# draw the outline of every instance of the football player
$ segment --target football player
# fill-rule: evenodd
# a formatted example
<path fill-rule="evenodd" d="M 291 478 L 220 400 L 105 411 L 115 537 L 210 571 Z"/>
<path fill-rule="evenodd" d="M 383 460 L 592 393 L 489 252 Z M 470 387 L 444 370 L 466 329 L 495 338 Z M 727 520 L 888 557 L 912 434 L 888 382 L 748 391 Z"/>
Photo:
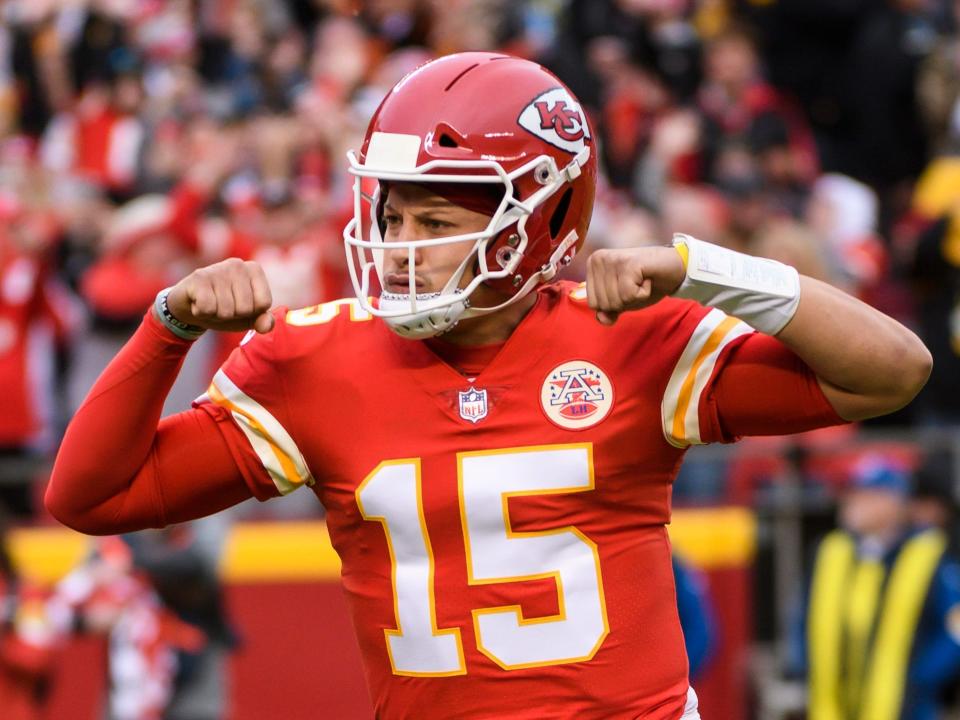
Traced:
<path fill-rule="evenodd" d="M 86 533 L 113 533 L 174 523 L 214 512 L 253 496 L 263 500 L 307 486 L 323 503 L 379 719 L 697 719 L 676 607 L 668 536 L 671 484 L 686 449 L 693 444 L 734 440 L 743 435 L 789 433 L 890 412 L 910 401 L 929 375 L 931 357 L 911 331 L 853 298 L 777 263 L 736 253 L 684 235 L 668 246 L 597 252 L 591 257 L 585 287 L 554 279 L 584 242 L 594 197 L 597 148 L 581 104 L 554 76 L 533 62 L 496 54 L 463 53 L 429 62 L 400 81 L 382 102 L 349 169 L 355 177 L 355 217 L 343 232 L 357 297 L 306 309 L 271 309 L 271 294 L 258 265 L 233 259 L 195 271 L 159 296 L 137 332 L 102 375 L 68 428 L 46 497 L 47 508 L 62 522 Z M 194 338 L 206 330 L 251 329 L 192 410 L 160 420 L 162 403 Z"/>

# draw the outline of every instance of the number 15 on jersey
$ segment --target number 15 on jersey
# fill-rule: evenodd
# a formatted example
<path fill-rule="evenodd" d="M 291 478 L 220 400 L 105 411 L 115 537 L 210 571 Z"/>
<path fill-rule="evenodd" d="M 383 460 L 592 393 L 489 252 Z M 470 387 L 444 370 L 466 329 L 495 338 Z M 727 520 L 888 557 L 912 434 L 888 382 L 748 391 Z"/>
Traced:
<path fill-rule="evenodd" d="M 594 489 L 592 444 L 582 444 L 515 448 L 458 454 L 458 489 L 469 584 L 478 585 L 552 578 L 556 584 L 559 613 L 546 617 L 524 618 L 519 604 L 471 610 L 479 651 L 507 670 L 591 660 L 609 632 L 598 551 L 594 542 L 575 527 L 568 526 L 539 531 L 513 531 L 507 503 L 511 497 L 582 493 Z M 434 554 L 424 519 L 420 459 L 383 461 L 356 489 L 356 497 L 363 519 L 382 523 L 390 554 L 396 627 L 384 631 L 394 674 L 431 677 L 466 674 L 460 628 L 438 628 L 435 609 Z"/>

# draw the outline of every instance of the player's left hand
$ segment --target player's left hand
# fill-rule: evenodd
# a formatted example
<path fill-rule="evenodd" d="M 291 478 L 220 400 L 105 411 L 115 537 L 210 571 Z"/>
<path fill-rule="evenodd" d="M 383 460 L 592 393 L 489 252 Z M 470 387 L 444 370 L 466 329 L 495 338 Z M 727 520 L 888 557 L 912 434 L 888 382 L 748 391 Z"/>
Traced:
<path fill-rule="evenodd" d="M 639 309 L 649 306 L 675 291 L 685 279 L 685 269 L 679 253 L 673 247 L 655 246 L 645 246 L 625 249 L 599 249 L 588 258 L 586 284 L 589 306 L 597 311 L 597 320 L 606 325 L 613 325 L 622 312 Z"/>

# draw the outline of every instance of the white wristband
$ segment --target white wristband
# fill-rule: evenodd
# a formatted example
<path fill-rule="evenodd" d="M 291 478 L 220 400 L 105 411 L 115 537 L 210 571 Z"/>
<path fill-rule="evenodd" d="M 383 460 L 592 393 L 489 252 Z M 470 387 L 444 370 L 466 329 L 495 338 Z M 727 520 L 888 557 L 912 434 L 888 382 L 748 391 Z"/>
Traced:
<path fill-rule="evenodd" d="M 705 242 L 684 234 L 675 234 L 673 244 L 685 257 L 686 277 L 673 296 L 697 301 L 704 305 L 718 308 L 729 315 L 739 318 L 764 334 L 775 335 L 782 330 L 793 317 L 799 304 L 800 294 L 799 274 L 794 268 L 772 260 L 751 256 Z"/>

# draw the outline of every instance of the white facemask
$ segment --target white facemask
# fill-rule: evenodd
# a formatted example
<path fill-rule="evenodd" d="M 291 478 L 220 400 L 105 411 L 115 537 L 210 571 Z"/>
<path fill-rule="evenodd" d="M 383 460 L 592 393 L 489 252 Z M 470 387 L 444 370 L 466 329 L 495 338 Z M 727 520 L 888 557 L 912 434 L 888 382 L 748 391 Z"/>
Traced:
<path fill-rule="evenodd" d="M 559 262 L 577 241 L 576 233 L 572 232 L 543 267 L 517 286 L 516 291 L 505 302 L 489 307 L 478 307 L 470 303 L 470 297 L 481 284 L 515 275 L 529 241 L 525 229 L 526 220 L 536 208 L 577 177 L 589 157 L 590 147 L 584 148 L 564 169 L 558 170 L 554 159 L 545 155 L 537 157 L 508 174 L 498 161 L 490 160 L 435 160 L 420 166 L 415 165 L 416 153 L 407 148 L 415 140 L 418 148 L 420 139 L 415 136 L 393 136 L 388 133 L 375 133 L 368 149 L 365 164 L 360 164 L 353 152 L 348 152 L 349 172 L 354 175 L 354 217 L 343 231 L 349 270 L 356 295 L 365 310 L 382 319 L 400 335 L 414 340 L 429 337 L 451 330 L 460 320 L 494 312 L 515 303 L 557 272 Z M 502 199 L 484 231 L 431 239 L 386 242 L 382 237 L 376 212 L 379 199 L 379 187 L 371 195 L 362 191 L 362 177 L 391 182 L 498 183 L 505 189 Z M 416 270 L 415 255 L 417 250 L 452 243 L 472 243 L 472 248 L 441 291 L 433 293 L 416 293 L 414 285 Z M 383 255 L 388 246 L 391 251 L 407 250 L 410 293 L 382 293 L 376 306 L 371 297 L 371 277 L 375 271 L 383 287 Z M 509 227 L 517 237 L 515 247 L 498 254 L 496 268 L 487 263 L 489 244 Z M 514 197 L 514 181 L 531 172 L 541 187 L 524 201 Z M 474 275 L 463 287 L 459 287 L 467 269 L 476 268 Z"/>

